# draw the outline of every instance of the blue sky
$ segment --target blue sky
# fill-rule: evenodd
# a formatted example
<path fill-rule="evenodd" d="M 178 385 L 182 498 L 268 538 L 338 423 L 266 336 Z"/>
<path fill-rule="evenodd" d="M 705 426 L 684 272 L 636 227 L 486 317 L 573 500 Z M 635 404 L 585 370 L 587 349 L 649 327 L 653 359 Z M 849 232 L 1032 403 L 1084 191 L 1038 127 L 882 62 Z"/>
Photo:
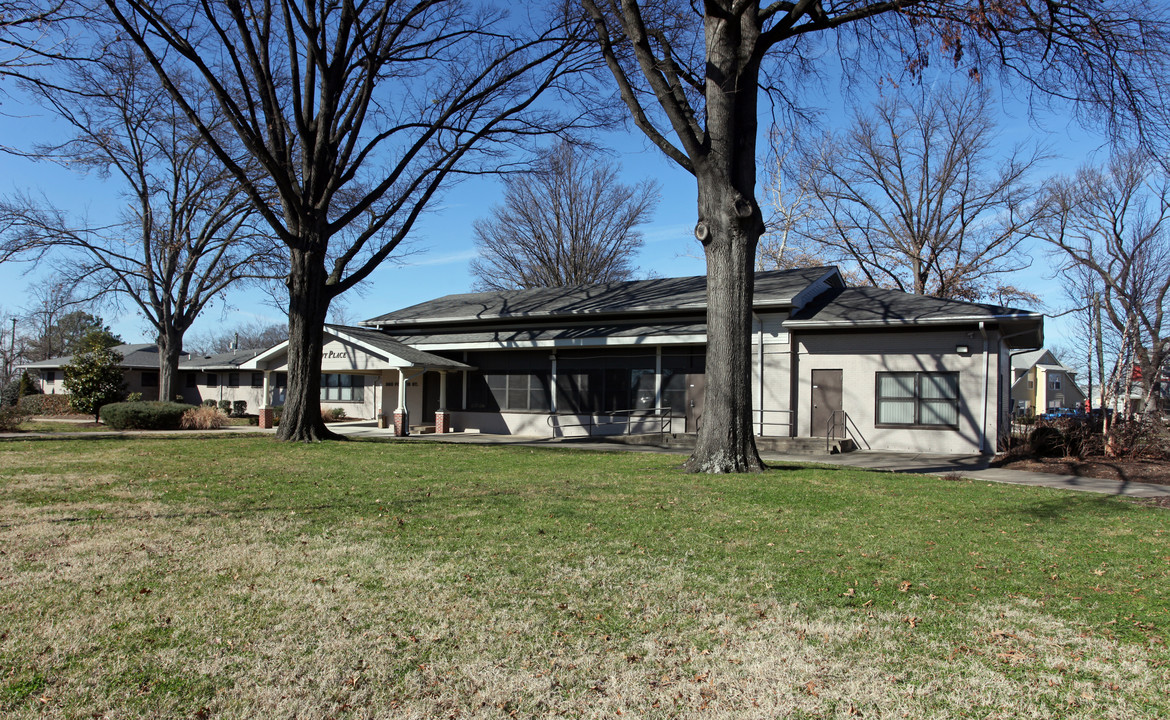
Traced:
<path fill-rule="evenodd" d="M 362 292 L 347 294 L 338 305 L 340 319 L 351 323 L 446 294 L 470 291 L 472 281 L 467 265 L 473 256 L 472 224 L 502 199 L 502 190 L 496 178 L 478 178 L 453 187 L 420 223 L 412 239 L 412 254 L 398 262 L 387 263 L 366 283 Z M 702 251 L 693 237 L 696 189 L 693 178 L 665 158 L 636 132 L 608 135 L 601 144 L 614 149 L 611 158 L 621 163 L 627 183 L 653 177 L 661 184 L 662 198 L 652 222 L 642 229 L 646 239 L 638 264 L 642 269 L 663 277 L 703 274 Z M 111 216 L 119 204 L 116 184 L 77 174 L 64 168 L 0 153 L 0 194 L 43 194 L 59 206 L 98 222 Z M 1101 141 L 1057 113 L 1030 119 L 1023 108 L 1011 103 L 1000 119 L 1004 149 L 1026 140 L 1044 140 L 1059 156 L 1042 169 L 1044 173 L 1069 172 L 1098 153 Z M 262 292 L 236 292 L 205 312 L 191 332 L 205 333 L 259 319 L 268 322 L 285 322 L 284 316 Z M 0 143 L 15 147 L 58 139 L 63 128 L 34 108 L 25 108 L 9 96 L 0 107 Z M 38 263 L 0 263 L 0 310 L 16 312 L 30 303 L 29 290 L 53 272 L 51 259 Z M 1040 251 L 1033 252 L 1033 266 L 1015 282 L 1047 299 L 1050 312 L 1063 303 L 1047 257 Z M 147 322 L 127 306 L 121 311 L 103 310 L 103 318 L 128 342 L 153 340 Z M 1056 318 L 1047 325 L 1049 344 L 1074 345 L 1064 338 L 1066 323 Z M 840 108 L 829 111 L 843 118 Z"/>

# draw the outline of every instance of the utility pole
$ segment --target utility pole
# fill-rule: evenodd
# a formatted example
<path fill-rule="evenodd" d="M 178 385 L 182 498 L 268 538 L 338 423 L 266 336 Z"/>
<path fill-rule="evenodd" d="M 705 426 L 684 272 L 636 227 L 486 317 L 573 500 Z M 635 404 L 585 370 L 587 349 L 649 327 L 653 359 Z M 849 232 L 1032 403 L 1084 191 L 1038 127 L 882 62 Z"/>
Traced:
<path fill-rule="evenodd" d="M 5 382 L 11 381 L 14 369 L 15 359 L 15 337 L 17 320 L 15 316 L 11 320 L 12 325 L 10 339 L 10 349 L 6 363 L 5 374 Z"/>

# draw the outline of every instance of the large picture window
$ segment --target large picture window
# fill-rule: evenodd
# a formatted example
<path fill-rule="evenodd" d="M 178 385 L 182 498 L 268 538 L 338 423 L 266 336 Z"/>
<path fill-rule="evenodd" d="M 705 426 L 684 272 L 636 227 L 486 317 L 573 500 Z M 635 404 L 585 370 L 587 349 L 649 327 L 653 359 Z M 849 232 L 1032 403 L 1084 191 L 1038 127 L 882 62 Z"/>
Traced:
<path fill-rule="evenodd" d="M 364 402 L 364 380 L 362 375 L 336 374 L 323 374 L 321 376 L 321 389 L 320 400 L 351 402 Z"/>
<path fill-rule="evenodd" d="M 897 372 L 877 372 L 877 425 L 890 425 L 940 427 L 957 427 L 959 408 L 959 373 Z"/>
<path fill-rule="evenodd" d="M 468 409 L 495 411 L 501 410 L 549 412 L 549 374 L 544 372 L 486 372 L 484 373 L 472 373 L 469 380 Z"/>

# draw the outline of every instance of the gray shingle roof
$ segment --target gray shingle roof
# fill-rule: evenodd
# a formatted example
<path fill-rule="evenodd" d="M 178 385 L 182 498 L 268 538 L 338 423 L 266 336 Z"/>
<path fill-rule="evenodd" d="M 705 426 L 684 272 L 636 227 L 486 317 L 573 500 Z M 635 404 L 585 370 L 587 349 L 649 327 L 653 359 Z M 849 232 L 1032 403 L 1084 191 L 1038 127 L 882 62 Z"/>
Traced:
<path fill-rule="evenodd" d="M 204 356 L 197 355 L 180 363 L 180 370 L 231 370 L 237 368 L 263 351 L 262 349 L 244 349 Z"/>
<path fill-rule="evenodd" d="M 706 276 L 696 276 L 578 286 L 449 295 L 364 321 L 361 325 L 379 327 L 418 324 L 471 322 L 502 318 L 645 313 L 706 308 Z M 834 268 L 819 267 L 757 273 L 755 281 L 755 305 L 760 306 L 780 306 L 792 303 L 793 298 L 812 283 L 834 272 Z"/>
<path fill-rule="evenodd" d="M 785 325 L 795 327 L 834 327 L 949 323 L 954 321 L 1005 320 L 1039 320 L 1041 316 L 1030 311 L 994 305 L 942 299 L 877 288 L 862 287 L 841 289 L 825 296 L 794 315 Z"/>
<path fill-rule="evenodd" d="M 569 327 L 553 327 L 488 330 L 480 332 L 430 333 L 411 335 L 395 335 L 388 329 L 389 337 L 416 345 L 424 346 L 432 344 L 455 345 L 468 345 L 487 343 L 504 345 L 521 344 L 559 340 L 580 340 L 584 343 L 592 339 L 657 336 L 706 336 L 706 323 L 666 323 L 662 324 L 617 325 L 613 324 Z"/>
<path fill-rule="evenodd" d="M 152 343 L 141 343 L 137 344 L 121 344 L 112 348 L 123 356 L 122 366 L 129 368 L 140 368 L 157 369 L 159 365 L 159 358 L 157 345 Z M 28 363 L 20 366 L 30 368 L 58 368 L 63 367 L 71 362 L 74 356 L 69 355 Z"/>

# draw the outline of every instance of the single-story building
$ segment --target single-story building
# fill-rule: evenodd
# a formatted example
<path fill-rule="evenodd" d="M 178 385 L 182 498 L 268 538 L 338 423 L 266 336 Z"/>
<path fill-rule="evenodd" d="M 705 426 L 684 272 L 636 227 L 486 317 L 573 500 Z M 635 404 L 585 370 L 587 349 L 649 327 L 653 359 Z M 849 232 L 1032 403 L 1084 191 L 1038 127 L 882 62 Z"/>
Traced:
<path fill-rule="evenodd" d="M 124 381 L 128 393 L 140 393 L 145 400 L 157 400 L 159 389 L 159 352 L 156 343 L 119 344 L 111 348 L 123 357 Z M 18 369 L 26 369 L 38 384 L 40 390 L 46 394 L 65 394 L 63 368 L 72 362 L 73 356 L 69 355 L 18 365 Z M 190 356 L 184 353 L 182 363 Z"/>
<path fill-rule="evenodd" d="M 349 417 L 394 419 L 400 433 L 418 425 L 435 431 L 561 436 L 639 432 L 694 433 L 702 423 L 705 380 L 706 278 L 699 276 L 552 288 L 449 295 L 366 320 L 357 327 L 326 325 L 321 396 L 323 407 L 343 407 Z M 753 421 L 757 435 L 767 437 L 849 437 L 862 447 L 919 452 L 992 453 L 1006 435 L 1011 412 L 1012 352 L 1043 346 L 1042 314 L 987 304 L 942 300 L 875 288 L 849 288 L 834 266 L 756 273 L 751 333 Z M 286 342 L 236 361 L 234 372 L 193 358 L 183 363 L 183 371 L 216 375 L 213 389 L 195 380 L 200 399 L 212 389 L 226 400 L 248 393 L 249 407 L 282 403 L 287 371 Z"/>

